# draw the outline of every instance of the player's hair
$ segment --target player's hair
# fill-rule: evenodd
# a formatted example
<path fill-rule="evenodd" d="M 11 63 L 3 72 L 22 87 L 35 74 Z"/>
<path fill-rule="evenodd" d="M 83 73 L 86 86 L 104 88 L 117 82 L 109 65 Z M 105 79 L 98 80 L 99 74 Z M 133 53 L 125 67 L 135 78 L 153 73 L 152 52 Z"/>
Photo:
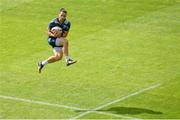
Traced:
<path fill-rule="evenodd" d="M 62 12 L 66 13 L 68 12 L 64 9 L 66 8 L 60 8 L 60 12 Z"/>

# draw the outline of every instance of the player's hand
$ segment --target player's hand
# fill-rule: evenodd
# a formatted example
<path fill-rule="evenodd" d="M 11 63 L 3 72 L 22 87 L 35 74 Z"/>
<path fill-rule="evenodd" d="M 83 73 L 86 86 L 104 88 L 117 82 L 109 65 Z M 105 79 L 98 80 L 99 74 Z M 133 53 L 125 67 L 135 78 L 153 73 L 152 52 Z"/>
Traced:
<path fill-rule="evenodd" d="M 48 36 L 55 37 L 55 36 L 53 31 L 49 31 L 48 34 Z"/>
<path fill-rule="evenodd" d="M 57 30 L 53 31 L 54 38 L 55 37 L 61 37 L 62 31 L 58 30 Z"/>

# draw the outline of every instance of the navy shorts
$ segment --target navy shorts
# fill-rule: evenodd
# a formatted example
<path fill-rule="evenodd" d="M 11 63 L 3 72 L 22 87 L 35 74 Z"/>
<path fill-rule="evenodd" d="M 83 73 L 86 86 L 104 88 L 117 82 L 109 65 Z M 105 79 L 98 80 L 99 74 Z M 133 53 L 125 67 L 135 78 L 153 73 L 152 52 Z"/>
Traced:
<path fill-rule="evenodd" d="M 48 38 L 48 42 L 49 44 L 52 48 L 57 47 L 64 47 L 61 45 L 59 45 L 61 40 L 61 38 Z"/>

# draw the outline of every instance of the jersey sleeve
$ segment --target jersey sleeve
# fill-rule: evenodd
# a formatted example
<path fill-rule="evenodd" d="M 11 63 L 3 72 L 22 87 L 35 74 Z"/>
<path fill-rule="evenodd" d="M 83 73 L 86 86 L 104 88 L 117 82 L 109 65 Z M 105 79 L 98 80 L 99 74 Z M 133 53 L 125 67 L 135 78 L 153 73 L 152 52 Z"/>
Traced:
<path fill-rule="evenodd" d="M 69 31 L 70 27 L 71 27 L 71 23 L 69 21 L 66 25 L 66 28 L 65 26 L 64 31 Z"/>
<path fill-rule="evenodd" d="M 53 26 L 54 28 L 54 20 L 56 19 L 53 19 L 48 25 L 48 29 L 52 29 Z"/>

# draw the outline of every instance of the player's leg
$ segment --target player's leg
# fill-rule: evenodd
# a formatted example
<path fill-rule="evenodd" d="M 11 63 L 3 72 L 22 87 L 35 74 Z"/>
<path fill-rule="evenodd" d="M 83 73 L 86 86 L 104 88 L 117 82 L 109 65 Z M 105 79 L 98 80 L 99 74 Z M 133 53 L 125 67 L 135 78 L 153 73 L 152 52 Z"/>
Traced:
<path fill-rule="evenodd" d="M 49 57 L 47 60 L 48 63 L 51 63 L 61 60 L 63 56 L 62 48 L 60 47 L 55 47 L 53 48 L 54 54 L 54 55 Z M 43 62 L 42 63 L 43 65 Z"/>
<path fill-rule="evenodd" d="M 63 49 L 62 51 L 63 45 L 61 45 L 61 41 L 63 41 L 59 38 L 57 38 L 55 42 L 55 45 L 53 47 L 54 56 L 51 56 L 48 61 L 48 63 L 52 63 L 62 59 L 63 55 Z M 61 47 L 60 48 L 60 46 L 61 46 Z"/>
<path fill-rule="evenodd" d="M 63 55 L 62 46 L 58 45 L 60 44 L 60 39 L 59 38 L 55 39 L 57 38 L 49 38 L 48 41 L 49 45 L 53 47 L 54 55 L 49 57 L 48 59 L 38 63 L 38 67 L 39 73 L 40 73 L 43 67 L 48 64 L 51 63 L 55 62 L 61 59 L 62 59 Z"/>
<path fill-rule="evenodd" d="M 62 47 L 55 47 L 53 48 L 54 54 L 54 55 L 49 57 L 48 59 L 38 63 L 38 68 L 40 74 L 42 69 L 45 65 L 46 65 L 50 63 L 52 63 L 58 61 L 62 59 L 63 55 Z"/>
<path fill-rule="evenodd" d="M 54 38 L 56 39 L 52 38 L 49 38 L 48 41 L 49 43 L 53 48 L 54 55 L 49 57 L 48 59 L 42 62 L 43 65 L 47 65 L 46 64 L 55 62 L 61 59 L 62 59 L 63 55 L 62 49 L 62 45 L 60 45 L 60 43 L 61 39 L 59 38 Z"/>
<path fill-rule="evenodd" d="M 62 41 L 64 54 L 67 60 L 68 59 L 69 59 L 68 46 L 68 40 L 66 38 L 62 38 Z"/>
<path fill-rule="evenodd" d="M 69 46 L 68 41 L 66 38 L 60 38 L 61 40 L 59 45 L 63 45 L 63 51 L 64 53 L 67 66 L 68 66 L 77 62 L 77 61 L 70 59 L 68 49 L 68 44 Z"/>

